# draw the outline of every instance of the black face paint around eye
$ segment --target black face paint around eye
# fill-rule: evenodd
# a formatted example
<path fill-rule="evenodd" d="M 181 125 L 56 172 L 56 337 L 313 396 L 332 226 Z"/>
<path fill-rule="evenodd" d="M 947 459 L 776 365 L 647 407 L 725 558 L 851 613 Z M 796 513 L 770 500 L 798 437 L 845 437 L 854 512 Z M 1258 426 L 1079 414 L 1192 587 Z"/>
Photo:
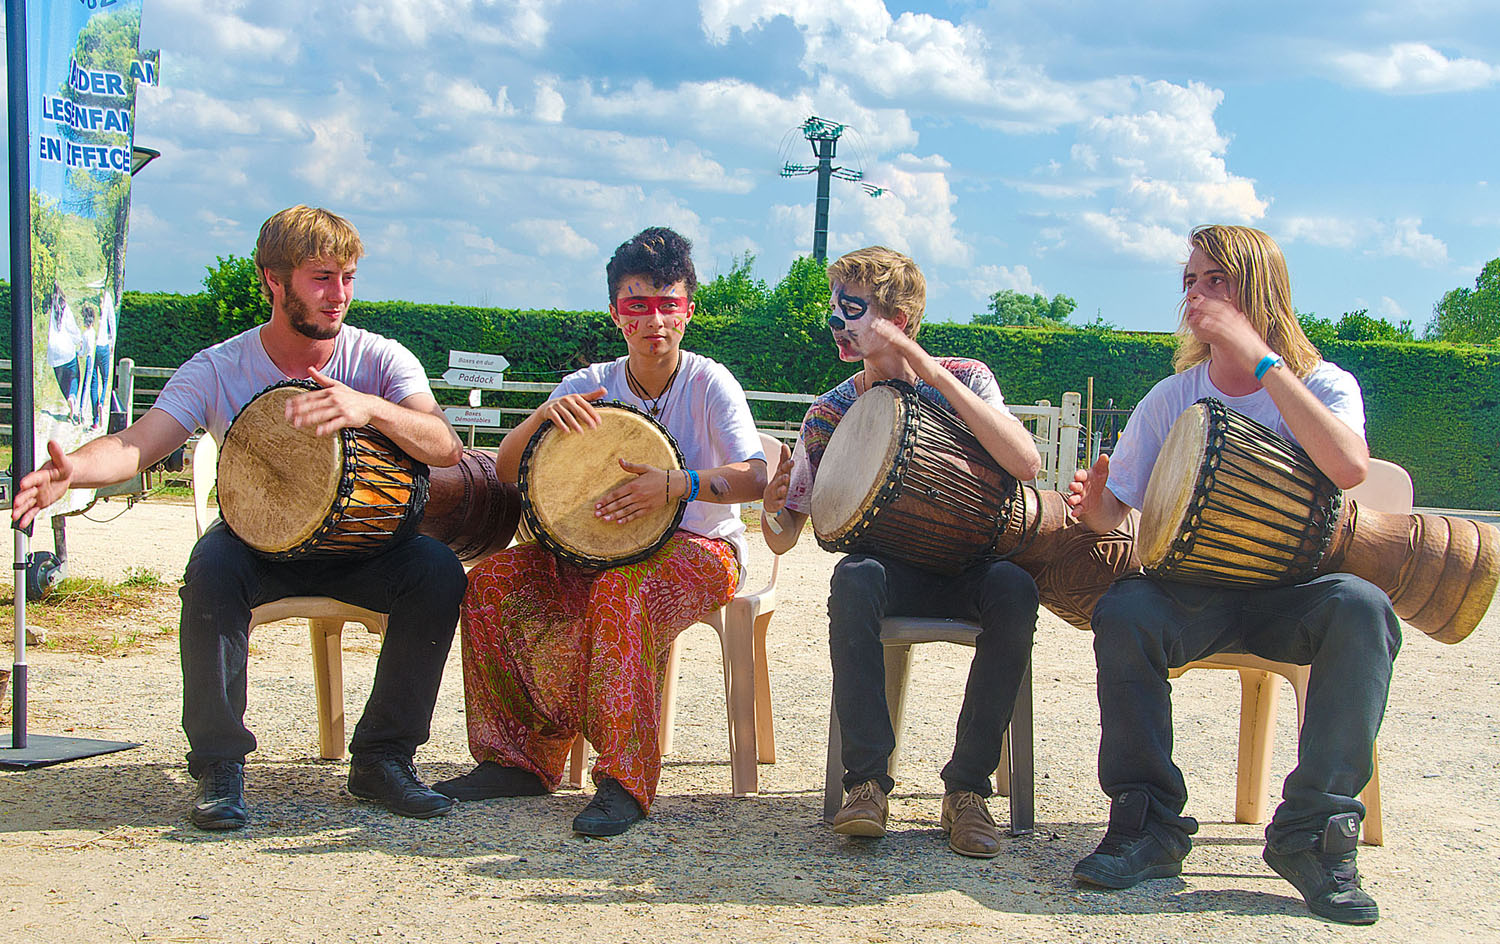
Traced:
<path fill-rule="evenodd" d="M 865 315 L 869 307 L 869 300 L 848 293 L 841 287 L 837 294 L 837 304 L 846 320 L 857 320 Z"/>

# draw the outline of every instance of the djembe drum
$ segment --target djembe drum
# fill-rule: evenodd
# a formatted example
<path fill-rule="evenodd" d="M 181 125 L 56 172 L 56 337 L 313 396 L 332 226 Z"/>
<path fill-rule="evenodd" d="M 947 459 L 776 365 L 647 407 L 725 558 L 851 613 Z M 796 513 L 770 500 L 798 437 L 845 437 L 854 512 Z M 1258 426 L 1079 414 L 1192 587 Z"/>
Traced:
<path fill-rule="evenodd" d="M 221 516 L 229 530 L 259 554 L 277 560 L 372 556 L 415 531 L 427 496 L 427 467 L 407 455 L 374 427 L 347 428 L 325 437 L 294 427 L 284 419 L 287 400 L 319 387 L 311 381 L 287 381 L 266 388 L 241 410 L 227 430 L 220 453 L 216 485 Z"/>
<path fill-rule="evenodd" d="M 429 469 L 429 491 L 424 514 L 418 528 L 418 532 L 447 544 L 461 561 L 470 562 L 479 560 L 507 547 L 515 536 L 521 514 L 520 494 L 516 484 L 500 481 L 495 465 L 495 457 L 489 452 L 466 448 L 459 463 L 451 467 Z"/>
<path fill-rule="evenodd" d="M 1183 582 L 1234 587 L 1291 585 L 1328 572 L 1348 572 L 1366 579 L 1387 593 L 1398 616 L 1442 642 L 1458 642 L 1471 633 L 1487 610 L 1500 578 L 1500 531 L 1487 524 L 1436 514 L 1393 514 L 1362 507 L 1339 491 L 1297 445 L 1211 398 L 1192 405 L 1173 423 L 1149 479 L 1140 526 L 1139 554 L 1148 574 Z"/>
<path fill-rule="evenodd" d="M 538 542 L 563 559 L 583 568 L 602 569 L 642 561 L 665 545 L 679 525 L 686 509 L 686 502 L 674 501 L 623 524 L 595 517 L 595 504 L 605 495 L 636 477 L 620 468 L 619 459 L 673 471 L 684 468 L 681 453 L 664 426 L 626 403 L 596 404 L 600 426 L 578 432 L 557 429 L 549 420 L 530 439 L 522 458 L 519 487 L 525 523 Z"/>
<path fill-rule="evenodd" d="M 875 384 L 847 411 L 832 435 L 820 463 L 811 498 L 811 513 L 817 542 L 827 550 L 877 553 L 943 574 L 954 574 L 982 559 L 1010 559 L 1033 576 L 1043 605 L 1079 628 L 1088 629 L 1093 606 L 1115 578 L 1140 570 L 1134 551 L 1134 514 L 1118 530 L 1099 535 L 1071 517 L 1062 494 L 1018 483 L 1000 467 L 956 415 L 919 395 L 906 383 L 888 381 Z"/>

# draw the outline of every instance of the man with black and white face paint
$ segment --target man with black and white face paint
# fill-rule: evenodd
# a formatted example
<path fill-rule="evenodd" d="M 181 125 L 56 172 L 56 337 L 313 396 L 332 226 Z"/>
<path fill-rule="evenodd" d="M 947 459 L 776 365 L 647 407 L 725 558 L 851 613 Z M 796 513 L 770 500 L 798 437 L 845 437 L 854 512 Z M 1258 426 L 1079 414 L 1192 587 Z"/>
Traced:
<path fill-rule="evenodd" d="M 949 577 L 879 554 L 851 553 L 834 567 L 829 607 L 835 709 L 841 729 L 846 801 L 832 825 L 843 836 L 883 837 L 893 780 L 886 772 L 895 741 L 884 695 L 884 651 L 879 634 L 883 616 L 912 615 L 971 620 L 981 625 L 951 759 L 941 772 L 946 787 L 939 820 L 955 853 L 984 859 L 999 854 L 999 836 L 986 802 L 1015 699 L 1028 660 L 1037 617 L 1038 592 L 1031 576 L 1011 562 L 985 560 Z M 794 451 L 785 450 L 764 495 L 764 537 L 778 554 L 793 547 L 810 515 L 812 486 L 832 432 L 856 399 L 881 380 L 904 380 L 922 396 L 957 413 L 996 462 L 1019 481 L 1034 479 L 1041 462 L 1029 432 L 1008 411 L 990 368 L 977 360 L 932 357 L 914 341 L 925 306 L 925 280 L 912 259 L 883 247 L 870 247 L 846 255 L 830 265 L 830 330 L 843 362 L 862 362 L 862 370 L 817 399 L 808 410 Z"/>

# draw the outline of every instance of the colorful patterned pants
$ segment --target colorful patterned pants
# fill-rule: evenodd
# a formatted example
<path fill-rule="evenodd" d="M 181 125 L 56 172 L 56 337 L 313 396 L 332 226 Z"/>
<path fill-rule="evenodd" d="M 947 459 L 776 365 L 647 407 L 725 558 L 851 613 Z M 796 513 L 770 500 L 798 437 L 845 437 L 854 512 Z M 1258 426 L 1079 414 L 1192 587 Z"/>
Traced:
<path fill-rule="evenodd" d="M 497 553 L 472 569 L 461 615 L 467 729 L 474 758 L 529 770 L 556 790 L 576 734 L 581 732 L 599 753 L 592 775 L 595 783 L 613 777 L 647 810 L 656 794 L 661 764 L 658 737 L 660 715 L 659 694 L 672 642 L 681 631 L 733 598 L 739 567 L 730 543 L 677 531 L 663 548 L 643 562 L 600 571 L 577 568 L 532 542 Z"/>

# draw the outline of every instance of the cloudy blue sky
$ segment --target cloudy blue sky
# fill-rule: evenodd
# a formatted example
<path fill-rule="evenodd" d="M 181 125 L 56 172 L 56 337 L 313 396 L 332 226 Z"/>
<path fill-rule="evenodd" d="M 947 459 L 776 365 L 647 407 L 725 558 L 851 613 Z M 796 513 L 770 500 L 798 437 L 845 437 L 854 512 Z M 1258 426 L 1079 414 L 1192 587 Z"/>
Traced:
<path fill-rule="evenodd" d="M 1500 255 L 1500 41 L 1492 4 L 1471 0 L 1230 4 L 1101 0 L 896 3 L 879 0 L 220 0 L 146 0 L 143 44 L 162 49 L 162 88 L 142 93 L 136 141 L 164 152 L 137 180 L 127 281 L 135 289 L 194 291 L 215 254 L 248 254 L 262 218 L 296 201 L 330 206 L 356 221 L 370 248 L 358 282 L 362 297 L 523 307 L 601 307 L 603 263 L 614 246 L 644 225 L 670 224 L 694 239 L 702 278 L 727 270 L 736 254 L 754 253 L 758 275 L 774 282 L 811 243 L 814 180 L 779 178 L 782 161 L 811 162 L 797 126 L 812 113 L 849 125 L 838 158 L 887 191 L 879 199 L 835 181 L 830 252 L 881 242 L 913 254 L 928 274 L 930 318 L 965 320 L 998 288 L 1066 294 L 1121 328 L 1167 330 L 1173 326 L 1185 232 L 1195 223 L 1245 222 L 1270 231 L 1289 254 L 1298 308 L 1329 316 L 1357 308 L 1422 328 L 1443 291 L 1472 283 L 1484 261 Z"/>

